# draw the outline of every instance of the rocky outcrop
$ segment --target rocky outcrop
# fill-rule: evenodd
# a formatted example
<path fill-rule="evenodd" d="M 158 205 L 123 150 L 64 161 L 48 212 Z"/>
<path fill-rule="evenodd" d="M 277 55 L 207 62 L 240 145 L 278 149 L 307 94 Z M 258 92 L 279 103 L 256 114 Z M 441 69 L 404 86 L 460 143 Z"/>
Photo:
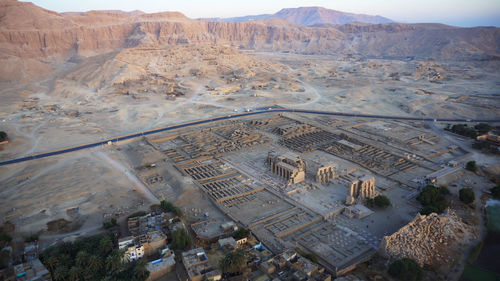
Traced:
<path fill-rule="evenodd" d="M 243 22 L 212 22 L 192 20 L 177 12 L 147 14 L 139 12 L 129 13 L 113 11 L 97 11 L 61 14 L 43 9 L 30 3 L 13 0 L 3 0 L 0 4 L 0 36 L 1 58 L 17 57 L 26 58 L 35 58 L 55 56 L 66 58 L 77 54 L 86 56 L 124 48 L 147 45 L 214 43 L 231 44 L 241 47 L 259 50 L 295 52 L 309 54 L 331 54 L 335 53 L 356 54 L 367 56 L 414 57 L 445 59 L 457 59 L 469 57 L 494 57 L 500 55 L 500 28 L 460 28 L 434 24 L 401 24 L 395 23 L 373 24 L 349 24 L 341 26 L 328 26 L 306 27 L 278 19 Z"/>
<path fill-rule="evenodd" d="M 477 238 L 477 234 L 474 228 L 462 222 L 454 213 L 449 212 L 441 215 L 434 213 L 426 216 L 418 214 L 415 219 L 395 233 L 382 239 L 380 246 L 380 250 L 382 254 L 392 259 L 397 259 L 407 257 L 412 258 L 422 265 L 429 265 L 434 267 L 438 267 L 455 262 L 460 254 L 462 247 L 468 245 L 472 240 Z"/>

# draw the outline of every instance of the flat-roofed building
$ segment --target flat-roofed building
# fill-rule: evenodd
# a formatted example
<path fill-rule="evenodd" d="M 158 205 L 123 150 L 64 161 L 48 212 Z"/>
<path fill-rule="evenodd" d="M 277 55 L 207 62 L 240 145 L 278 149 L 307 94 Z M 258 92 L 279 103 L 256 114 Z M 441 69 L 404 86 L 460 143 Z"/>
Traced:
<path fill-rule="evenodd" d="M 149 277 L 148 277 L 147 281 L 151 281 L 156 280 L 160 278 L 168 272 L 169 272 L 174 269 L 175 263 L 175 254 L 171 251 L 168 252 L 168 253 L 161 258 L 148 263 L 146 267 L 146 268 L 150 273 Z"/>
<path fill-rule="evenodd" d="M 215 271 L 218 272 L 212 265 L 209 261 L 207 256 L 203 249 L 204 248 L 196 248 L 182 253 L 182 260 L 188 275 L 190 281 L 200 281 L 204 279 L 204 277 L 209 277 L 213 280 L 218 280 L 217 276 L 211 276 L 211 272 Z"/>

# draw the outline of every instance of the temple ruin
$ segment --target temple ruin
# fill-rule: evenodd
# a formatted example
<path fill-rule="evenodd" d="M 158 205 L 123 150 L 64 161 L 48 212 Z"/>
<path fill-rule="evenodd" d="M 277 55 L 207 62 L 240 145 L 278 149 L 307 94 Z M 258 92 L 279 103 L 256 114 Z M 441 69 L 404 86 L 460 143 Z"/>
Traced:
<path fill-rule="evenodd" d="M 352 181 L 349 187 L 349 194 L 346 199 L 346 204 L 351 205 L 355 203 L 356 199 L 360 199 L 373 198 L 376 196 L 375 187 L 375 178 L 372 176 L 364 176 L 360 178 Z"/>
<path fill-rule="evenodd" d="M 273 173 L 288 180 L 293 184 L 299 183 L 305 181 L 306 164 L 299 156 L 292 153 L 288 153 L 281 155 L 271 151 L 268 154 L 266 162 L 270 165 L 270 168 Z"/>
<path fill-rule="evenodd" d="M 318 168 L 316 174 L 316 182 L 321 184 L 325 184 L 329 182 L 334 176 L 335 175 L 334 171 L 334 167 L 331 165 L 325 165 L 323 166 Z"/>

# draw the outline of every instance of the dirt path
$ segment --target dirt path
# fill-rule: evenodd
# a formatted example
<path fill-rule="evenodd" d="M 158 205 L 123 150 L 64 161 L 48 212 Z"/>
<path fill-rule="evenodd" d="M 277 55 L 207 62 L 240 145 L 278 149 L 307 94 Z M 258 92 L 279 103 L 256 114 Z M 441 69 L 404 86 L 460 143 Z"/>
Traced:
<path fill-rule="evenodd" d="M 131 189 L 135 189 L 141 193 L 145 199 L 147 199 L 150 203 L 154 204 L 155 203 L 159 203 L 159 199 L 137 178 L 135 174 L 131 172 L 129 168 L 126 167 L 121 163 L 109 157 L 109 155 L 102 151 L 97 151 L 96 154 L 99 158 L 110 164 L 110 166 L 123 173 L 129 180 L 134 186 L 130 186 Z"/>

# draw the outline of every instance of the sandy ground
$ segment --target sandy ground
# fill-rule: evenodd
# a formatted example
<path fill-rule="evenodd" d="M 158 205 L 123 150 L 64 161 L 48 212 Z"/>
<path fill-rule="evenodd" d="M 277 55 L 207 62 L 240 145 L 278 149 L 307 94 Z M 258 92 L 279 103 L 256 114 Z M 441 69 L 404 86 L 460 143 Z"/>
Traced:
<path fill-rule="evenodd" d="M 308 56 L 274 53 L 241 53 L 231 47 L 208 46 L 181 46 L 153 49 L 129 49 L 89 58 L 83 58 L 61 65 L 53 78 L 24 84 L 3 83 L 0 88 L 2 99 L 0 106 L 0 129 L 9 133 L 12 143 L 0 151 L 0 159 L 8 159 L 128 133 L 150 128 L 253 108 L 277 104 L 288 107 L 350 112 L 459 118 L 494 118 L 498 116 L 500 104 L 498 86 L 500 75 L 496 64 L 482 65 L 478 62 L 437 62 L 370 59 L 361 61 L 340 56 Z"/>
<path fill-rule="evenodd" d="M 497 118 L 500 105 L 498 86 L 500 79 L 498 63 L 405 61 L 381 59 L 358 60 L 342 56 L 307 56 L 290 54 L 242 52 L 230 47 L 207 46 L 176 46 L 154 49 L 129 49 L 88 58 L 78 58 L 59 66 L 54 77 L 41 81 L 0 84 L 0 130 L 8 132 L 10 143 L 0 148 L 0 160 L 5 160 L 170 124 L 245 111 L 246 109 L 278 104 L 285 107 L 351 112 L 397 115 L 467 118 Z M 82 227 L 70 236 L 97 231 L 104 220 L 113 215 L 124 215 L 158 202 L 159 196 L 166 196 L 148 188 L 137 173 L 136 166 L 117 151 L 118 147 L 102 147 L 13 165 L 0 168 L 0 214 L 4 221 L 13 221 L 21 234 L 29 234 L 46 228 L 46 223 L 62 217 Z M 470 156 L 481 164 L 496 165 L 499 160 L 475 153 Z M 181 201 L 183 192 L 167 186 L 165 190 L 176 194 L 175 199 Z M 46 234 L 48 240 L 56 240 L 69 235 Z M 396 221 L 408 220 L 408 215 L 402 214 Z M 190 212 L 189 200 L 182 208 Z M 382 218 L 388 215 L 382 212 L 376 216 Z M 382 227 L 376 236 L 383 235 Z M 196 198 L 191 194 L 185 194 L 189 198 Z"/>
<path fill-rule="evenodd" d="M 131 213 L 145 205 L 148 207 L 158 201 L 154 195 L 149 191 L 125 165 L 113 159 L 113 148 L 98 148 L 18 165 L 5 166 L 0 169 L 0 211 L 4 221 L 10 221 L 16 225 L 16 230 L 19 235 L 26 235 L 38 232 L 47 228 L 46 224 L 53 220 L 62 218 L 68 221 L 72 222 L 74 231 L 61 235 L 53 233 L 47 233 L 47 240 L 53 240 L 86 232 L 90 233 L 100 230 L 103 221 L 107 220 L 112 216 L 119 216 Z"/>

